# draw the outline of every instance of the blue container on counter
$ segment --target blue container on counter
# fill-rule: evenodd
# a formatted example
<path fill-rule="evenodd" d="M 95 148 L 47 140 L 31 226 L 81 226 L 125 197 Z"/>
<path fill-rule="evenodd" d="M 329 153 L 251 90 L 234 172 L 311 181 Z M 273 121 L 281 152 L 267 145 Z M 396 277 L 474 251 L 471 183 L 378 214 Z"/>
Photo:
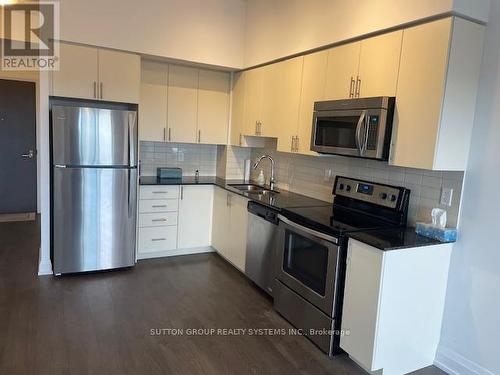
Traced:
<path fill-rule="evenodd" d="M 457 229 L 453 228 L 442 228 L 436 227 L 431 224 L 425 223 L 416 223 L 416 233 L 420 235 L 438 240 L 442 242 L 455 242 L 457 239 Z"/>

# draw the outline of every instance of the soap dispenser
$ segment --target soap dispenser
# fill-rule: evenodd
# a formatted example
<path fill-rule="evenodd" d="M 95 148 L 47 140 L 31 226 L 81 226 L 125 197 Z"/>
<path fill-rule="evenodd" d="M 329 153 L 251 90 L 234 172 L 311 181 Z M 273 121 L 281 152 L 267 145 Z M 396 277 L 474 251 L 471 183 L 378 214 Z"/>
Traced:
<path fill-rule="evenodd" d="M 265 185 L 265 179 L 263 170 L 261 169 L 258 176 L 257 181 L 258 184 L 261 185 Z"/>

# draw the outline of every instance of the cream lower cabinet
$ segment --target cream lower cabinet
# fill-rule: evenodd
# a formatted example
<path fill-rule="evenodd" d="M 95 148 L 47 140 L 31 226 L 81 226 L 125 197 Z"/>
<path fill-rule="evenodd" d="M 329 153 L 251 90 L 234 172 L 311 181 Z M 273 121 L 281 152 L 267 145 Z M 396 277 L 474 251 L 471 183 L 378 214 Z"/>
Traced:
<path fill-rule="evenodd" d="M 214 207 L 212 237 L 212 245 L 218 253 L 244 273 L 245 267 L 246 249 L 248 214 L 247 209 L 248 199 L 216 187 L 214 194 Z"/>
<path fill-rule="evenodd" d="M 52 84 L 51 95 L 65 97 L 132 103 L 138 103 L 140 95 L 140 79 L 141 71 L 140 56 L 135 54 L 114 51 L 98 48 L 73 45 L 65 43 L 60 43 L 60 70 L 52 72 Z"/>
<path fill-rule="evenodd" d="M 139 225 L 138 234 L 138 247 L 137 255 L 138 259 L 142 259 L 165 256 L 177 249 L 178 213 L 179 201 L 178 203 L 179 191 L 179 186 L 140 186 L 139 195 L 139 200 L 138 221 Z"/>
<path fill-rule="evenodd" d="M 395 113 L 391 152 L 389 163 L 397 166 L 439 170 L 465 170 L 467 165 L 474 117 L 480 70 L 484 35 L 484 26 L 456 17 L 452 17 L 404 29 L 401 58 L 397 88 Z"/>
<path fill-rule="evenodd" d="M 156 185 L 154 186 L 140 186 L 139 210 L 138 219 L 138 259 L 180 255 L 211 251 L 210 247 L 212 228 L 213 186 L 209 185 L 185 186 L 168 186 Z"/>
<path fill-rule="evenodd" d="M 342 328 L 344 332 L 340 340 L 340 347 L 369 373 L 383 369 L 383 375 L 397 375 L 409 373 L 433 364 L 440 337 L 452 244 L 444 244 L 415 248 L 383 251 L 350 238 L 348 246 L 347 265 L 342 318 Z"/>
<path fill-rule="evenodd" d="M 214 187 L 210 185 L 190 186 L 181 186 L 179 205 L 178 230 L 178 247 L 181 249 L 209 247 L 211 245 L 212 225 L 214 191 Z"/>

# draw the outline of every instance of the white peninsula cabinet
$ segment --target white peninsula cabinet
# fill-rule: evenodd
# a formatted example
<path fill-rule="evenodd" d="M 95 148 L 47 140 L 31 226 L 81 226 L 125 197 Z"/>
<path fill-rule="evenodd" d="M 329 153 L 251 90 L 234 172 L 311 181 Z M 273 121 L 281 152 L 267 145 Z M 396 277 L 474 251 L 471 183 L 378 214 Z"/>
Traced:
<path fill-rule="evenodd" d="M 213 185 L 181 186 L 159 185 L 147 186 L 143 184 L 140 188 L 139 210 L 138 219 L 139 226 L 138 233 L 138 259 L 142 259 L 189 254 L 212 251 L 210 246 L 212 227 Z"/>
<path fill-rule="evenodd" d="M 370 372 L 382 370 L 383 375 L 399 375 L 411 372 L 433 364 L 440 336 L 452 244 L 441 244 L 432 246 L 384 251 L 350 238 L 348 248 L 346 279 L 342 318 L 342 330 L 349 332 L 340 338 L 340 346 L 354 360 L 366 370 Z"/>
<path fill-rule="evenodd" d="M 141 66 L 140 56 L 135 54 L 115 51 L 100 48 L 60 43 L 60 69 L 51 73 L 52 79 L 51 95 L 65 97 L 132 103 L 139 103 Z"/>
<path fill-rule="evenodd" d="M 465 170 L 467 165 L 478 87 L 484 35 L 484 26 L 456 17 L 452 17 L 404 29 L 396 97 L 396 107 L 391 152 L 389 163 L 397 166 L 436 170 Z"/>
<path fill-rule="evenodd" d="M 238 195 L 216 187 L 214 194 L 214 207 L 212 233 L 212 245 L 219 254 L 244 273 L 245 267 L 247 230 L 248 217 L 247 206 L 249 200 Z"/>

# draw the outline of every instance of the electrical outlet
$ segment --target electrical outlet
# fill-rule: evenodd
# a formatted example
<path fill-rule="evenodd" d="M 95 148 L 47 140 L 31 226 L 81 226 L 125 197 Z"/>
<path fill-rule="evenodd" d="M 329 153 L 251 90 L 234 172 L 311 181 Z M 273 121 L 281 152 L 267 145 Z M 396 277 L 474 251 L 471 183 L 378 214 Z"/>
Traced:
<path fill-rule="evenodd" d="M 451 206 L 452 202 L 453 193 L 453 189 L 449 188 L 442 188 L 441 195 L 440 203 L 443 205 L 447 206 Z"/>

